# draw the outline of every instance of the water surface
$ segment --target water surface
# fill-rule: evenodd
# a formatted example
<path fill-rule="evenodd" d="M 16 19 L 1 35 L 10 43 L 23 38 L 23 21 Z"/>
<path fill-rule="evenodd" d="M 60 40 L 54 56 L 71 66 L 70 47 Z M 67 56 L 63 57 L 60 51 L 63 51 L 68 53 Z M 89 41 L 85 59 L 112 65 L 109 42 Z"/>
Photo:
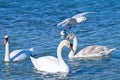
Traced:
<path fill-rule="evenodd" d="M 110 1 L 102 0 L 71 0 L 73 1 L 67 0 L 60 0 L 62 1 L 56 0 L 4 0 L 0 0 L 0 55 L 0 79 L 3 80 L 22 80 L 20 79 L 29 80 L 119 80 L 120 78 L 120 53 L 119 55 L 120 51 L 119 52 L 120 46 L 120 39 L 119 41 L 120 35 L 120 22 L 120 1 L 118 0 L 108 0 Z M 16 49 L 25 49 L 33 47 L 34 49 L 34 53 L 36 58 L 42 56 L 49 55 L 56 56 L 56 50 L 58 45 L 61 40 L 59 33 L 61 30 L 61 28 L 56 28 L 56 24 L 63 20 L 76 14 L 83 12 L 95 12 L 94 14 L 90 14 L 86 15 L 87 19 L 87 20 L 79 24 L 74 26 L 70 31 L 75 33 L 78 39 L 78 50 L 82 49 L 84 47 L 91 45 L 101 45 L 108 46 L 111 48 L 116 48 L 117 50 L 115 51 L 109 56 L 103 58 L 99 58 L 91 60 L 90 59 L 74 60 L 72 61 L 67 58 L 69 50 L 68 49 L 64 49 L 63 57 L 64 57 L 65 62 L 69 65 L 70 69 L 70 73 L 68 73 L 68 75 L 64 77 L 59 74 L 47 74 L 43 72 L 40 72 L 35 69 L 34 68 L 30 60 L 28 59 L 23 61 L 17 62 L 12 62 L 8 63 L 4 62 L 4 45 L 3 43 L 4 35 L 8 34 L 9 35 L 10 43 L 10 51 L 12 51 Z"/>

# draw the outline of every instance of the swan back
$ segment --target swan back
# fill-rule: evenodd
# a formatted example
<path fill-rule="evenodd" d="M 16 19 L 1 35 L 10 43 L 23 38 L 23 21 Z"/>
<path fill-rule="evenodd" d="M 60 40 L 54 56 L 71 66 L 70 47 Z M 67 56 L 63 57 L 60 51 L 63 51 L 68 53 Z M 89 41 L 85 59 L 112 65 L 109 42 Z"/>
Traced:
<path fill-rule="evenodd" d="M 10 60 L 13 61 L 18 61 L 23 60 L 30 57 L 31 54 L 32 56 L 33 51 L 32 51 L 29 49 L 23 49 L 21 50 L 15 50 L 10 53 Z"/>
<path fill-rule="evenodd" d="M 75 56 L 78 57 L 76 56 L 81 57 L 79 56 L 84 57 L 97 57 L 106 55 L 110 54 L 113 50 L 116 50 L 113 48 L 114 49 L 110 49 L 106 46 L 102 46 L 96 45 L 94 46 L 89 46 L 85 48 L 84 48 L 78 52 Z"/>
<path fill-rule="evenodd" d="M 61 72 L 60 69 L 62 70 L 62 69 L 59 63 L 58 59 L 52 56 L 43 56 L 45 57 L 41 57 L 36 59 L 32 57 L 30 57 L 33 64 L 36 69 L 42 71 L 53 73 Z"/>
<path fill-rule="evenodd" d="M 99 53 L 105 51 L 109 51 L 109 49 L 105 46 L 89 46 L 87 47 L 82 49 L 81 52 L 84 54 L 92 54 Z"/>

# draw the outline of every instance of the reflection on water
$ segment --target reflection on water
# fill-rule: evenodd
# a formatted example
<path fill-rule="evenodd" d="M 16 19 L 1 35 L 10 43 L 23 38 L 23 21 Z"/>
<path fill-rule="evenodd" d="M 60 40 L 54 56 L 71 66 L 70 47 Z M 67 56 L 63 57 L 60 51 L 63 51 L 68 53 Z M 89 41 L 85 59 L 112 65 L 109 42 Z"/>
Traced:
<path fill-rule="evenodd" d="M 111 54 L 107 55 L 98 57 L 86 57 L 74 58 L 69 59 L 69 61 L 82 60 L 101 60 L 106 58 L 110 58 L 111 56 Z"/>

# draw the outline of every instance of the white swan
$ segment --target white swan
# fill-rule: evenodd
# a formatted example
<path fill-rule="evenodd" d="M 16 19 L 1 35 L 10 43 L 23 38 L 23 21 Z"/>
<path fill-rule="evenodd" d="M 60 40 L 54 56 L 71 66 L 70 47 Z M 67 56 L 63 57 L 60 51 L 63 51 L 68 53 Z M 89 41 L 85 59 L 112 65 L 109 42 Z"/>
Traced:
<path fill-rule="evenodd" d="M 28 49 L 16 50 L 15 50 L 10 53 L 9 52 L 9 48 L 8 35 L 5 35 L 4 39 L 5 49 L 5 56 L 4 61 L 18 61 L 23 60 L 29 57 L 30 57 L 31 53 L 32 55 L 33 49 L 33 48 Z"/>
<path fill-rule="evenodd" d="M 77 37 L 72 33 L 71 34 L 68 34 L 68 36 L 67 37 L 68 39 L 73 39 L 73 50 L 74 50 L 74 53 L 70 51 L 69 55 L 68 56 L 69 58 L 77 58 L 77 57 L 99 57 L 99 56 L 104 56 L 104 55 L 107 55 L 110 54 L 113 50 L 115 50 L 115 48 L 111 49 L 108 48 L 108 47 L 105 46 L 95 45 L 94 46 L 89 46 L 82 49 L 80 51 L 76 53 L 77 45 L 78 43 L 77 43 Z M 75 53 L 76 53 L 76 54 Z"/>
<path fill-rule="evenodd" d="M 73 50 L 71 45 L 70 44 L 69 40 L 64 40 L 62 41 L 61 41 L 57 49 L 57 57 L 59 58 L 56 58 L 52 56 L 48 56 L 40 57 L 36 59 L 30 56 L 31 61 L 36 69 L 38 70 L 47 72 L 52 73 L 63 72 L 68 73 L 69 71 L 69 67 L 68 66 L 64 61 L 61 54 L 62 53 L 62 49 L 65 45 L 66 46 Z"/>

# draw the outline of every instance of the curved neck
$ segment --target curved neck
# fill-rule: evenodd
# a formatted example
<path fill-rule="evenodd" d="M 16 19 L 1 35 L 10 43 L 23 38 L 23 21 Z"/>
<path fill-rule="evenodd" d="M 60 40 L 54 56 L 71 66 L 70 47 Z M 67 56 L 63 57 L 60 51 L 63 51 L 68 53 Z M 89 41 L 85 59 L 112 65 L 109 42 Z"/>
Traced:
<path fill-rule="evenodd" d="M 5 45 L 5 56 L 4 61 L 10 61 L 10 56 L 9 49 L 9 45 L 8 41 Z"/>
<path fill-rule="evenodd" d="M 73 39 L 73 48 L 74 52 L 72 51 L 70 51 L 68 57 L 71 58 L 73 57 L 77 49 L 77 43 L 78 45 L 77 41 L 77 37 L 75 36 Z"/>
<path fill-rule="evenodd" d="M 58 48 L 57 49 L 57 54 L 58 60 L 60 64 L 60 67 L 61 65 L 63 69 L 65 67 L 66 69 L 66 65 L 67 66 L 62 57 L 62 48 L 65 46 L 63 44 L 59 44 Z"/>

